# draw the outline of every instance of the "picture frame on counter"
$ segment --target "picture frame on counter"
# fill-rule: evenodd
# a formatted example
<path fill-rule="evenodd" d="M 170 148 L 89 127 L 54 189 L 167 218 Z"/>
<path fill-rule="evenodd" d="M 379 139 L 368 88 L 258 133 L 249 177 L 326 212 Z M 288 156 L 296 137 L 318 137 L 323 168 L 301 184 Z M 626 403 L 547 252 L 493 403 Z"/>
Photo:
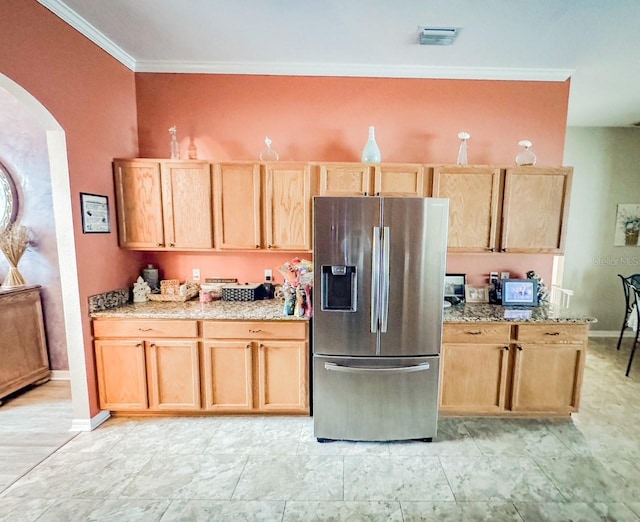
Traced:
<path fill-rule="evenodd" d="M 444 291 L 444 297 L 456 297 L 462 301 L 465 297 L 466 274 L 445 274 Z"/>
<path fill-rule="evenodd" d="M 489 287 L 486 285 L 477 286 L 475 285 L 465 285 L 465 301 L 468 303 L 489 303 Z"/>
<path fill-rule="evenodd" d="M 111 233 L 109 213 L 108 196 L 80 192 L 80 196 L 82 223 L 82 229 L 83 233 Z"/>

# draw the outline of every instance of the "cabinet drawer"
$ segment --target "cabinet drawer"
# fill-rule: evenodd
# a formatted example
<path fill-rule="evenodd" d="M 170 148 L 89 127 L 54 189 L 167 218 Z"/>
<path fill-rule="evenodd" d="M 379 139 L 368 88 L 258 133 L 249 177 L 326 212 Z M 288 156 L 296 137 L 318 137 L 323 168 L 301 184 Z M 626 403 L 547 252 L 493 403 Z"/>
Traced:
<path fill-rule="evenodd" d="M 521 342 L 538 343 L 581 343 L 585 341 L 587 336 L 587 325 L 561 325 L 545 324 L 543 325 L 518 325 L 517 330 L 517 340 Z"/>
<path fill-rule="evenodd" d="M 203 335 L 205 338 L 230 339 L 306 339 L 307 323 L 303 321 L 255 321 L 251 322 L 239 321 L 205 321 L 203 324 Z"/>
<path fill-rule="evenodd" d="M 478 344 L 489 343 L 499 343 L 510 344 L 510 330 L 511 326 L 508 324 L 486 324 L 468 323 L 452 324 L 444 324 L 442 343 L 474 343 Z"/>
<path fill-rule="evenodd" d="M 197 321 L 189 320 L 155 320 L 141 319 L 137 320 L 129 319 L 110 319 L 108 320 L 94 320 L 93 325 L 94 337 L 99 338 L 127 337 L 142 338 L 151 338 L 156 337 L 171 338 L 198 337 L 198 326 Z"/>

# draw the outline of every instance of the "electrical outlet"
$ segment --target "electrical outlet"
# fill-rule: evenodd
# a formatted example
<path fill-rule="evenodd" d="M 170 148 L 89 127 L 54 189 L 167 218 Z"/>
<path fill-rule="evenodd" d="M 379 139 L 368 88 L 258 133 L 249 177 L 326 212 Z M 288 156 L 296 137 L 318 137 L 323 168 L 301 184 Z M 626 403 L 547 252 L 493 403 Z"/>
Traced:
<path fill-rule="evenodd" d="M 271 280 L 273 279 L 272 270 L 270 269 L 265 269 L 264 271 L 264 275 L 265 281 Z"/>
<path fill-rule="evenodd" d="M 192 270 L 192 278 L 194 282 L 200 281 L 200 270 L 199 268 L 195 268 L 193 269 Z"/>

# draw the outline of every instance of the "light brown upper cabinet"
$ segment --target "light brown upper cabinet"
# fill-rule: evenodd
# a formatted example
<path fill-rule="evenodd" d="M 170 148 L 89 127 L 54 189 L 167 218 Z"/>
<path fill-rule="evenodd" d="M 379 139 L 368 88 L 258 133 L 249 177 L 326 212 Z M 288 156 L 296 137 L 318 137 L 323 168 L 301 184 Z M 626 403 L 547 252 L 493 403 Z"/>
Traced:
<path fill-rule="evenodd" d="M 494 166 L 435 166 L 433 176 L 433 196 L 450 198 L 448 251 L 453 252 L 563 253 L 572 176 L 572 167 L 518 167 L 502 169 Z"/>
<path fill-rule="evenodd" d="M 256 163 L 219 163 L 214 165 L 214 176 L 216 221 L 216 244 L 219 249 L 226 250 L 245 250 L 261 248 L 261 190 L 260 165 Z"/>
<path fill-rule="evenodd" d="M 267 164 L 249 163 L 223 163 L 214 165 L 215 194 L 216 200 L 216 245 L 221 250 L 250 250 L 263 249 L 289 251 L 311 251 L 311 214 L 312 180 L 310 165 L 306 163 L 290 163 L 284 162 Z"/>
<path fill-rule="evenodd" d="M 312 249 L 312 213 L 311 209 L 312 197 L 312 178 L 310 164 L 277 163 L 263 164 L 264 176 L 264 245 L 267 249 L 274 250 L 305 251 Z"/>
<path fill-rule="evenodd" d="M 501 246 L 503 252 L 518 253 L 562 253 L 564 249 L 573 168 L 569 167 L 554 168 L 528 167 L 506 168 L 505 177 Z"/>
<path fill-rule="evenodd" d="M 119 238 L 120 246 L 133 249 L 164 250 L 178 249 L 183 250 L 213 248 L 213 223 L 212 186 L 209 162 L 191 161 L 130 160 L 114 160 L 114 169 Z"/>
<path fill-rule="evenodd" d="M 449 252 L 491 252 L 496 250 L 496 235 L 498 227 L 498 215 L 500 200 L 500 168 L 485 166 L 434 166 L 432 197 L 449 198 L 449 215 L 448 248 Z"/>
<path fill-rule="evenodd" d="M 428 195 L 424 188 L 429 186 L 425 172 L 429 171 L 421 164 L 376 164 L 354 163 L 328 163 L 320 165 L 320 195 L 327 196 L 415 196 L 422 197 Z"/>
<path fill-rule="evenodd" d="M 327 163 L 320 165 L 320 195 L 325 196 L 364 196 L 371 195 L 372 187 L 372 168 L 369 164 L 357 163 Z"/>
<path fill-rule="evenodd" d="M 375 166 L 374 171 L 374 188 L 373 193 L 377 196 L 404 196 L 423 197 L 429 195 L 429 191 L 425 189 L 429 186 L 427 177 L 428 168 L 418 164 L 380 164 Z"/>

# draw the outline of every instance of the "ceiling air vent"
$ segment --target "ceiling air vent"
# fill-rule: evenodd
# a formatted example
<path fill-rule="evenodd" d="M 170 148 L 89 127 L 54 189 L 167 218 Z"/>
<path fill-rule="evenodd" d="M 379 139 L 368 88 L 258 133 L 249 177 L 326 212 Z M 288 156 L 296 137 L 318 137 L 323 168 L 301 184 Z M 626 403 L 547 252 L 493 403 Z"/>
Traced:
<path fill-rule="evenodd" d="M 420 45 L 451 45 L 456 38 L 459 31 L 459 29 L 455 28 L 431 27 L 426 27 L 418 26 L 419 33 L 418 38 Z"/>

